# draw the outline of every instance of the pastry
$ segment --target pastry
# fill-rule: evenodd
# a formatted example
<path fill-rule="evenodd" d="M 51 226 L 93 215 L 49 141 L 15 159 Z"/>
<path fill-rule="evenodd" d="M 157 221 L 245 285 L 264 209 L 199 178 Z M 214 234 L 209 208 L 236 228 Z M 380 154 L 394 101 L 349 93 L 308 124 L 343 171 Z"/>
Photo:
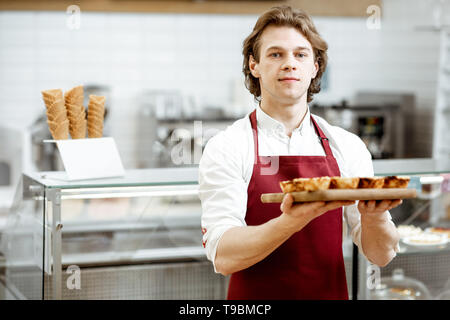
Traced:
<path fill-rule="evenodd" d="M 325 190 L 329 189 L 331 178 L 326 176 L 325 177 L 303 178 L 299 178 L 293 179 L 293 181 L 296 191 L 308 191 Z"/>
<path fill-rule="evenodd" d="M 282 190 L 283 193 L 294 192 L 296 191 L 294 183 L 292 181 L 288 180 L 289 181 L 282 181 L 280 182 L 280 186 Z"/>
<path fill-rule="evenodd" d="M 333 177 L 323 176 L 325 177 L 303 178 L 296 178 L 292 180 L 280 181 L 280 187 L 284 193 L 289 192 L 312 191 L 334 189 L 371 189 L 394 188 L 406 188 L 409 182 L 410 178 L 406 177 L 391 176 L 385 177 L 341 177 L 337 176 Z"/>
<path fill-rule="evenodd" d="M 330 185 L 330 189 L 354 189 L 358 188 L 359 178 L 357 177 L 331 177 Z"/>
<path fill-rule="evenodd" d="M 397 227 L 397 231 L 398 231 L 401 238 L 405 238 L 411 236 L 417 235 L 423 233 L 423 231 L 420 227 L 416 227 L 412 225 L 400 225 Z"/>
<path fill-rule="evenodd" d="M 378 189 L 383 188 L 384 182 L 384 177 L 360 177 L 359 180 L 358 188 L 362 189 L 369 188 L 373 188 Z"/>
<path fill-rule="evenodd" d="M 407 187 L 410 180 L 410 178 L 408 177 L 391 176 L 387 176 L 386 178 L 385 176 L 383 188 L 405 188 Z"/>
<path fill-rule="evenodd" d="M 428 229 L 427 230 L 427 231 L 434 234 L 445 235 L 450 239 L 450 228 L 438 227 L 432 227 Z"/>
<path fill-rule="evenodd" d="M 427 233 L 422 233 L 420 234 L 414 235 L 406 238 L 410 243 L 419 245 L 422 244 L 426 245 L 431 244 L 440 244 L 444 242 L 444 236 L 442 235 Z"/>

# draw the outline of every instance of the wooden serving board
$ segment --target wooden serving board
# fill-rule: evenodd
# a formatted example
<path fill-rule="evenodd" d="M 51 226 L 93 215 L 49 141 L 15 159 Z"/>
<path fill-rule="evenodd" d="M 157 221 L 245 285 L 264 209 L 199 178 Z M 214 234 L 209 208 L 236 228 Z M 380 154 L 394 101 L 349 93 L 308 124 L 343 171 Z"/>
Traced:
<path fill-rule="evenodd" d="M 416 189 L 396 188 L 388 188 L 384 189 L 347 189 L 325 190 L 311 191 L 291 192 L 294 198 L 294 202 L 330 201 L 337 200 L 386 200 L 415 198 L 417 195 Z M 261 195 L 261 201 L 264 203 L 281 203 L 285 193 L 268 193 Z"/>

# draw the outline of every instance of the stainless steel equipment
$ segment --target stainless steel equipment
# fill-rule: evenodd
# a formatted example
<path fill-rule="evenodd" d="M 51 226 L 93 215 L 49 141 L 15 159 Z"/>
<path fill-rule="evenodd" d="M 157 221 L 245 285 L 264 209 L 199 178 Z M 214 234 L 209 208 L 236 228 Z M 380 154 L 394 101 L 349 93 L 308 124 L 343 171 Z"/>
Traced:
<path fill-rule="evenodd" d="M 148 90 L 143 92 L 139 98 L 139 111 L 137 117 L 138 137 L 135 142 L 137 160 L 136 158 L 137 168 L 144 168 L 185 167 L 198 164 L 198 156 L 205 146 L 207 141 L 215 134 L 237 119 L 225 116 L 222 109 L 216 106 L 205 106 L 199 114 L 193 97 L 184 96 L 178 91 Z"/>
<path fill-rule="evenodd" d="M 414 143 L 407 143 L 415 140 L 415 124 L 414 123 L 415 111 L 414 96 L 409 94 L 394 94 L 370 92 L 359 92 L 351 103 L 344 100 L 340 104 L 334 105 L 325 105 L 313 104 L 310 108 L 312 113 L 320 116 L 327 120 L 329 123 L 343 128 L 358 135 L 364 142 L 372 155 L 373 159 L 381 159 L 415 157 L 421 157 L 423 154 L 415 154 Z"/>
<path fill-rule="evenodd" d="M 311 106 L 311 113 L 316 114 L 326 119 L 330 124 L 338 126 L 356 134 L 363 140 L 374 159 L 399 158 L 403 157 L 404 138 L 402 114 L 398 105 L 386 105 L 382 106 L 370 105 L 349 105 L 344 100 L 341 105 L 325 106 L 315 105 Z"/>

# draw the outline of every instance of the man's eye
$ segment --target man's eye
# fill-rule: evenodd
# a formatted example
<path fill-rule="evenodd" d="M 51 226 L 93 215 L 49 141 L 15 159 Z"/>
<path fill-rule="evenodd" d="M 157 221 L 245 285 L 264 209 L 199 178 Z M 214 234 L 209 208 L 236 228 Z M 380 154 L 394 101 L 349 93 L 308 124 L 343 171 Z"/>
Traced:
<path fill-rule="evenodd" d="M 297 56 L 301 58 L 306 57 L 306 54 L 302 53 L 298 53 Z"/>
<path fill-rule="evenodd" d="M 280 53 L 271 53 L 271 57 L 275 57 L 275 58 L 280 56 Z"/>

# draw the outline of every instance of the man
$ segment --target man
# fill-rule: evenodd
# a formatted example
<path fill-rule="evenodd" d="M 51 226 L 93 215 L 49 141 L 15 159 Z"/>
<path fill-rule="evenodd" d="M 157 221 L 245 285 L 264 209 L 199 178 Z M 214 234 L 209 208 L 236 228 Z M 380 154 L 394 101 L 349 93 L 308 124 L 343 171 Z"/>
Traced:
<path fill-rule="evenodd" d="M 351 228 L 352 239 L 369 261 L 380 266 L 386 266 L 396 254 L 399 237 L 388 210 L 400 204 L 402 200 L 366 201 L 336 201 L 293 204 L 293 197 L 287 193 L 281 205 L 260 203 L 261 193 L 281 192 L 279 182 L 299 177 L 336 176 L 374 176 L 370 154 L 364 144 L 356 135 L 329 124 L 323 119 L 309 114 L 308 103 L 320 89 L 320 80 L 327 63 L 327 44 L 319 35 L 309 16 L 304 12 L 285 6 L 272 8 L 259 18 L 252 32 L 244 42 L 244 71 L 247 87 L 259 102 L 257 109 L 218 134 L 208 142 L 199 165 L 199 182 L 203 213 L 202 218 L 203 243 L 216 271 L 224 275 L 231 275 L 228 293 L 228 299 L 348 299 L 346 279 L 342 250 L 343 217 Z"/>

